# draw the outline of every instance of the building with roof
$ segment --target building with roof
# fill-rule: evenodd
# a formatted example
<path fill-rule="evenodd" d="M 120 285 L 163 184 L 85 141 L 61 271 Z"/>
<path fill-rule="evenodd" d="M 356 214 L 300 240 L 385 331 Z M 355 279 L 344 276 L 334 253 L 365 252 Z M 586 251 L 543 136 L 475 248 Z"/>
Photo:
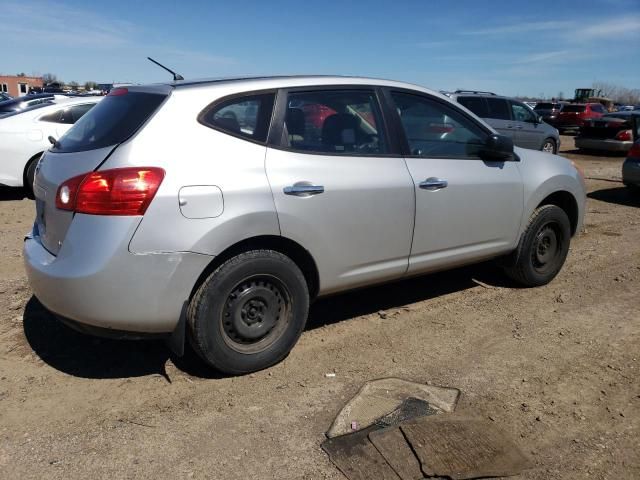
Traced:
<path fill-rule="evenodd" d="M 43 88 L 43 81 L 42 77 L 14 76 L 0 75 L 0 91 L 15 97 L 26 95 L 33 87 Z"/>

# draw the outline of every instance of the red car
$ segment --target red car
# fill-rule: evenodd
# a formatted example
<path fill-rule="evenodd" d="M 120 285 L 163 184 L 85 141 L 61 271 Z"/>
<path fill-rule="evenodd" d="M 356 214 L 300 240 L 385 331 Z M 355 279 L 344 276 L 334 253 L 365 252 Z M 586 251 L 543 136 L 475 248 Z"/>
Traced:
<path fill-rule="evenodd" d="M 561 134 L 568 131 L 578 132 L 585 122 L 593 119 L 600 118 L 608 112 L 602 104 L 598 103 L 587 103 L 585 104 L 565 104 L 558 115 L 557 122 L 557 127 Z"/>

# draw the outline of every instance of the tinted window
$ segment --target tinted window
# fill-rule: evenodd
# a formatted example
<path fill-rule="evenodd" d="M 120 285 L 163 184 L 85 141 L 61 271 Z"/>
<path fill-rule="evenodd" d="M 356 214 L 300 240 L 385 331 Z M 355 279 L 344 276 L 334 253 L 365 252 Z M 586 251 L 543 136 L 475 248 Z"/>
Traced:
<path fill-rule="evenodd" d="M 64 152 L 70 152 L 83 151 L 101 148 L 118 144 L 131 137 L 156 110 L 167 95 L 138 92 L 133 92 L 124 90 L 125 94 L 109 95 L 102 100 L 76 123 L 69 131 L 58 140 L 58 147 L 54 147 L 53 151 Z"/>
<path fill-rule="evenodd" d="M 581 113 L 585 111 L 586 107 L 583 105 L 564 105 L 561 111 L 564 112 L 577 113 Z"/>
<path fill-rule="evenodd" d="M 458 97 L 457 101 L 465 107 L 477 115 L 482 118 L 488 118 L 488 108 L 486 103 L 483 97 Z"/>
<path fill-rule="evenodd" d="M 488 134 L 470 119 L 454 108 L 426 97 L 404 93 L 394 92 L 392 96 L 396 104 L 412 155 L 427 157 L 476 157 Z"/>
<path fill-rule="evenodd" d="M 534 122 L 535 118 L 533 113 L 526 105 L 519 103 L 514 102 L 510 102 L 514 121 L 527 122 Z"/>
<path fill-rule="evenodd" d="M 87 112 L 96 104 L 85 104 L 83 105 L 76 105 L 63 108 L 40 118 L 41 121 L 64 124 L 74 124 Z"/>
<path fill-rule="evenodd" d="M 333 91 L 294 92 L 288 94 L 283 137 L 283 145 L 297 150 L 320 152 L 371 155 L 387 153 L 387 149 L 382 126 L 380 111 L 374 91 Z"/>
<path fill-rule="evenodd" d="M 487 103 L 489 111 L 487 117 L 488 118 L 507 120 L 511 119 L 509 111 L 509 107 L 507 102 L 505 99 L 491 98 L 486 98 Z"/>
<path fill-rule="evenodd" d="M 554 108 L 558 108 L 558 106 L 557 104 L 549 103 L 539 103 L 535 106 L 534 110 L 550 110 Z"/>
<path fill-rule="evenodd" d="M 229 133 L 262 142 L 266 141 L 274 100 L 274 93 L 237 97 L 218 105 L 205 113 L 201 120 L 204 124 Z"/>

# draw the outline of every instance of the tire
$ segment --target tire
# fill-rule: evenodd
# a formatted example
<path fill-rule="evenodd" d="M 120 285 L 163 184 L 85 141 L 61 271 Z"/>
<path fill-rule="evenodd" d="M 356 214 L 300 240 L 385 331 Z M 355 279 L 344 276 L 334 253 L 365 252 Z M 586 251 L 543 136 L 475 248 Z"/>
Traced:
<path fill-rule="evenodd" d="M 41 153 L 31 158 L 26 166 L 23 181 L 23 185 L 27 195 L 27 197 L 32 199 L 36 197 L 34 197 L 33 187 L 35 175 L 35 170 L 38 162 L 41 156 Z"/>
<path fill-rule="evenodd" d="M 527 226 L 521 237 L 519 244 L 509 265 L 505 267 L 505 273 L 512 279 L 526 287 L 533 287 L 547 284 L 556 276 L 562 267 L 568 254 L 571 235 L 570 221 L 565 211 L 554 205 L 544 205 L 535 210 L 531 216 Z"/>
<path fill-rule="evenodd" d="M 299 268 L 290 258 L 278 252 L 270 250 L 253 250 L 233 257 L 217 268 L 196 291 L 190 302 L 187 312 L 187 321 L 189 340 L 196 352 L 206 364 L 225 374 L 242 374 L 264 369 L 281 361 L 295 345 L 305 326 L 309 305 L 309 295 L 306 280 Z"/>
<path fill-rule="evenodd" d="M 541 150 L 542 151 L 555 154 L 557 153 L 557 144 L 555 140 L 551 138 L 547 138 L 544 142 L 542 147 Z"/>

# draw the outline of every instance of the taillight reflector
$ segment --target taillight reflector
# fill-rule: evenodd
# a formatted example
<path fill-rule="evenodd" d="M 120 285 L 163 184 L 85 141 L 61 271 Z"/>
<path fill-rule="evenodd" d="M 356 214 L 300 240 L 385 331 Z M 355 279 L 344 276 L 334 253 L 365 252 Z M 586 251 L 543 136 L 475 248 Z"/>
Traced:
<path fill-rule="evenodd" d="M 632 140 L 632 131 L 630 130 L 622 130 L 617 134 L 615 138 L 618 140 L 623 141 L 628 141 Z"/>
<path fill-rule="evenodd" d="M 120 96 L 125 95 L 128 93 L 128 89 L 126 88 L 121 87 L 119 88 L 115 88 L 110 90 L 108 94 L 108 96 Z"/>
<path fill-rule="evenodd" d="M 72 178 L 63 183 L 58 189 L 56 197 L 56 207 L 62 209 L 81 213 L 97 215 L 143 215 L 158 189 L 164 177 L 165 173 L 163 169 L 151 167 L 131 167 L 92 172 Z"/>

